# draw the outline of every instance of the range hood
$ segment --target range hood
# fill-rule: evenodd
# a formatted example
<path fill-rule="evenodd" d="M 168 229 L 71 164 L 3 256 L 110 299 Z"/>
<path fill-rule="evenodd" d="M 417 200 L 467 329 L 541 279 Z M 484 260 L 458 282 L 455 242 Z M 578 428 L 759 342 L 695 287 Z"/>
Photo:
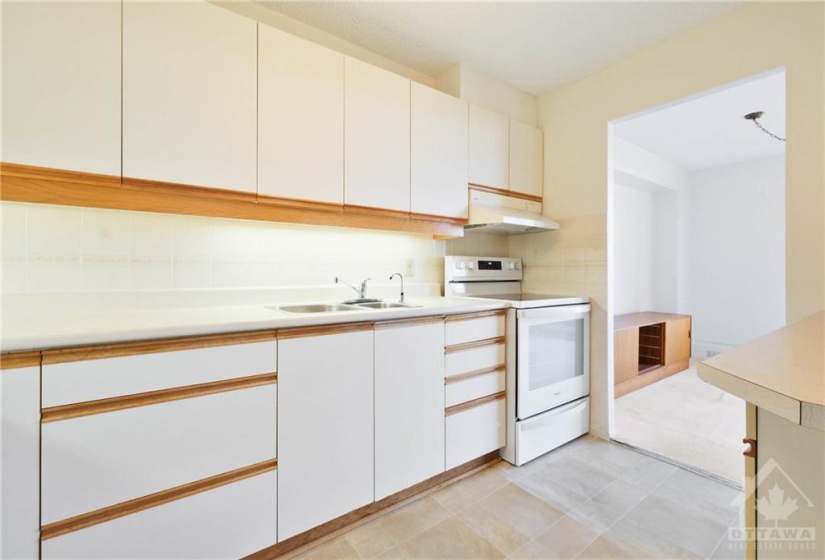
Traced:
<path fill-rule="evenodd" d="M 478 190 L 470 188 L 469 219 L 464 231 L 507 234 L 521 234 L 555 230 L 559 229 L 559 224 L 541 215 L 542 203 Z"/>

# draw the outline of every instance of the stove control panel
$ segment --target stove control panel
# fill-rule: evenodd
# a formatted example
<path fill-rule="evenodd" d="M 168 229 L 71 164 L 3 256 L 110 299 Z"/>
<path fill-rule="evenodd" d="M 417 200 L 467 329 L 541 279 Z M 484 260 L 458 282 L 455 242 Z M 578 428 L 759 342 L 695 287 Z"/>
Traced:
<path fill-rule="evenodd" d="M 482 257 L 460 256 L 446 256 L 445 261 L 445 282 L 499 281 L 522 280 L 522 262 L 520 258 L 506 257 Z"/>

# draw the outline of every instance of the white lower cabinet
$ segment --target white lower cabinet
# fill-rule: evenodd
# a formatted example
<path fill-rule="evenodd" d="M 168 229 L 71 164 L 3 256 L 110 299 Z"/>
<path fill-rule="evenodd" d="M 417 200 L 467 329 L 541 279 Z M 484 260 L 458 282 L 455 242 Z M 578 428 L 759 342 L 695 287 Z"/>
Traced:
<path fill-rule="evenodd" d="M 277 481 L 277 470 L 261 474 L 76 531 L 42 541 L 42 559 L 83 558 L 174 559 L 189 558 L 231 559 L 243 557 L 276 543 Z"/>
<path fill-rule="evenodd" d="M 322 327 L 289 334 L 289 330 L 279 334 L 278 360 L 279 374 L 278 444 L 279 462 L 278 536 L 281 541 L 370 503 L 374 500 L 373 330 L 371 324 L 360 326 L 329 327 L 326 335 Z"/>
<path fill-rule="evenodd" d="M 505 445 L 505 401 L 503 397 L 452 414 L 448 413 L 446 420 L 446 468 L 450 469 L 477 458 L 485 454 L 499 449 Z"/>
<path fill-rule="evenodd" d="M 0 474 L 0 552 L 0 559 L 35 559 L 38 555 L 40 517 L 39 506 L 39 447 L 38 434 L 40 427 L 40 366 L 0 369 Z"/>
<path fill-rule="evenodd" d="M 443 368 L 444 324 L 442 318 L 421 323 L 409 322 L 377 324 L 375 334 L 375 499 L 378 500 L 405 489 L 444 471 L 444 377 Z"/>

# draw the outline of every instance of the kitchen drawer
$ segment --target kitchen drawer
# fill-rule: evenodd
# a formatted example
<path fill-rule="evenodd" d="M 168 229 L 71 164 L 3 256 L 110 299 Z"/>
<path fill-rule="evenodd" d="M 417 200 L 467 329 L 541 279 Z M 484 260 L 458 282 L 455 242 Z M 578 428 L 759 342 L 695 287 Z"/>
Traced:
<path fill-rule="evenodd" d="M 589 432 L 589 396 L 535 416 L 529 419 L 516 423 L 516 431 L 515 435 L 517 443 L 518 463 L 520 465 L 564 444 L 584 434 Z"/>
<path fill-rule="evenodd" d="M 171 343 L 159 342 L 134 345 L 135 354 L 93 359 L 97 356 L 105 356 L 115 352 L 106 347 L 90 351 L 78 361 L 62 361 L 68 359 L 65 351 L 44 352 L 42 371 L 42 407 L 49 407 L 203 383 L 275 372 L 277 367 L 277 344 L 272 334 L 272 340 L 249 343 L 203 347 L 172 351 L 158 351 Z M 193 339 L 190 344 L 198 346 L 198 339 Z"/>
<path fill-rule="evenodd" d="M 42 524 L 54 522 L 260 462 L 276 458 L 276 383 L 256 387 L 230 391 L 61 420 L 47 421 L 42 424 Z"/>
<path fill-rule="evenodd" d="M 75 531 L 43 540 L 40 557 L 45 560 L 69 558 L 117 558 L 121 559 L 178 558 L 241 558 L 277 542 L 277 469 L 267 472 Z"/>
<path fill-rule="evenodd" d="M 445 337 L 445 345 L 450 346 L 480 340 L 505 336 L 505 316 L 503 312 L 497 312 L 493 314 L 487 313 L 447 317 Z"/>
<path fill-rule="evenodd" d="M 505 401 L 504 396 L 502 392 L 495 400 L 484 402 L 476 406 L 469 407 L 453 414 L 447 408 L 446 427 L 446 469 L 450 469 L 472 460 L 492 451 L 499 449 L 505 445 Z"/>
<path fill-rule="evenodd" d="M 467 377 L 457 376 L 446 379 L 445 394 L 445 406 L 449 407 L 483 397 L 495 394 L 505 390 L 505 372 L 503 368 L 489 372 Z"/>
<path fill-rule="evenodd" d="M 505 343 L 500 339 L 489 339 L 489 343 L 456 351 L 450 351 L 449 346 L 445 358 L 445 373 L 446 377 L 489 368 L 499 366 L 505 363 Z"/>

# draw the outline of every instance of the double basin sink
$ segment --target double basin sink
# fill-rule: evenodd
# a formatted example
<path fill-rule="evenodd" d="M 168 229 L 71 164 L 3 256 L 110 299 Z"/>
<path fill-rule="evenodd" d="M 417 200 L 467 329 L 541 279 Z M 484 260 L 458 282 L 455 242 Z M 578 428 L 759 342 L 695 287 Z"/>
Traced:
<path fill-rule="evenodd" d="M 274 309 L 289 313 L 299 314 L 316 313 L 342 312 L 349 311 L 363 311 L 369 309 L 396 309 L 422 307 L 419 305 L 415 305 L 397 302 L 392 302 L 377 300 L 358 300 L 349 302 L 326 304 L 305 304 L 293 305 L 271 306 L 270 309 Z"/>

